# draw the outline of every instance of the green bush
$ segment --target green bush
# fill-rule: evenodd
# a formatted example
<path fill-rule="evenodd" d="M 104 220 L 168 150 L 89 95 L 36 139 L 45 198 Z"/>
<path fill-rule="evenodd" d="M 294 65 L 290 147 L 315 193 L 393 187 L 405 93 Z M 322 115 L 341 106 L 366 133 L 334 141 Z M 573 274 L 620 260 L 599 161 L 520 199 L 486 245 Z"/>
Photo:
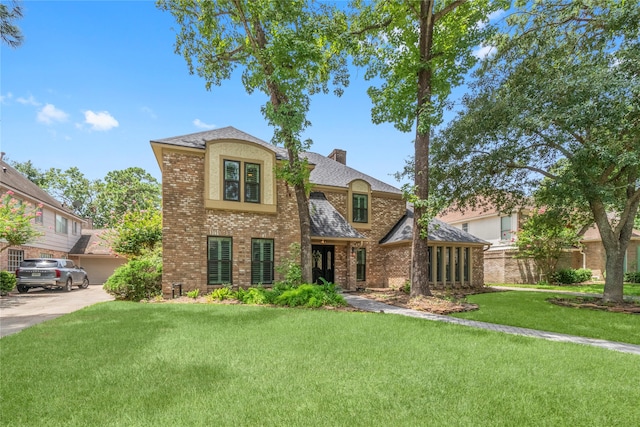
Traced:
<path fill-rule="evenodd" d="M 5 294 L 11 291 L 15 287 L 16 283 L 16 279 L 15 275 L 7 271 L 0 271 L 0 294 Z"/>
<path fill-rule="evenodd" d="M 636 272 L 628 272 L 624 274 L 624 282 L 631 283 L 640 283 L 640 271 Z"/>
<path fill-rule="evenodd" d="M 106 282 L 103 287 L 108 293 L 112 295 L 118 300 L 139 301 L 145 299 L 151 299 L 162 294 L 162 259 L 157 255 L 149 255 L 151 256 L 131 260 L 127 263 L 117 268 L 114 273 Z"/>
<path fill-rule="evenodd" d="M 245 304 L 249 304 L 260 305 L 269 303 L 268 293 L 270 292 L 261 287 L 252 287 L 245 290 L 240 288 L 237 293 L 237 299 L 241 302 Z"/>
<path fill-rule="evenodd" d="M 226 286 L 214 290 L 209 294 L 205 297 L 211 302 L 216 301 L 221 301 L 229 299 L 236 299 L 238 294 L 232 290 L 231 286 Z"/>
<path fill-rule="evenodd" d="M 582 269 L 562 269 L 557 271 L 551 276 L 551 280 L 553 283 L 566 284 L 570 284 L 581 283 L 591 279 L 592 275 L 592 271 L 588 269 L 580 268 Z"/>
<path fill-rule="evenodd" d="M 325 281 L 323 285 L 317 285 L 305 284 L 286 290 L 275 299 L 275 304 L 292 307 L 303 307 L 316 308 L 324 306 L 345 306 L 346 302 L 342 296 L 336 292 L 335 285 Z"/>

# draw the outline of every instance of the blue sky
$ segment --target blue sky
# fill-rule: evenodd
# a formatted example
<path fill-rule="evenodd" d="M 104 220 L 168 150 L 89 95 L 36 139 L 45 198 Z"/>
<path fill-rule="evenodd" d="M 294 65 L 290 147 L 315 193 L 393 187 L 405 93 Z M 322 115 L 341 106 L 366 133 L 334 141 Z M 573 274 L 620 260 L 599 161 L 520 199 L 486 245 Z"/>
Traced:
<path fill-rule="evenodd" d="M 228 126 L 232 126 L 267 141 L 271 139 L 272 129 L 267 126 L 259 110 L 267 98 L 261 93 L 247 94 L 238 79 L 227 80 L 222 86 L 206 91 L 204 80 L 195 75 L 189 75 L 186 63 L 182 57 L 174 53 L 175 24 L 171 15 L 156 8 L 154 1 L 27 1 L 22 2 L 24 18 L 16 22 L 25 36 L 24 44 L 16 49 L 1 46 L 0 106 L 1 110 L 0 148 L 9 160 L 21 162 L 29 160 L 40 169 L 77 167 L 90 179 L 102 178 L 110 171 L 136 166 L 141 167 L 160 180 L 161 174 L 149 144 L 150 140 L 175 136 Z M 413 152 L 413 135 L 399 132 L 391 124 L 373 125 L 370 118 L 371 104 L 365 90 L 370 84 L 364 80 L 364 70 L 354 70 L 350 85 L 341 98 L 330 95 L 313 97 L 309 118 L 312 123 L 305 136 L 313 140 L 311 151 L 327 155 L 335 148 L 346 149 L 348 165 L 383 181 L 399 187 L 392 175 L 403 168 L 405 161 Z"/>

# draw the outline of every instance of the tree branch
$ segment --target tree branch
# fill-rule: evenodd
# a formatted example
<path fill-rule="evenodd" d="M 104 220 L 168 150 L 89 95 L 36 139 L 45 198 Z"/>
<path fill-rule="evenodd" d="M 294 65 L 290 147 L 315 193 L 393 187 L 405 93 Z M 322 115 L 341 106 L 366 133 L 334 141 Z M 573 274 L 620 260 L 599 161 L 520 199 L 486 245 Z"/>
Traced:
<path fill-rule="evenodd" d="M 380 23 L 370 25 L 363 28 L 359 30 L 349 32 L 349 35 L 358 36 L 356 35 L 361 35 L 370 31 L 379 29 L 384 28 L 391 24 L 392 20 L 392 18 L 390 17 Z"/>
<path fill-rule="evenodd" d="M 525 165 L 521 165 L 514 163 L 509 163 L 505 165 L 509 168 L 518 169 L 523 169 L 538 173 L 550 179 L 557 180 L 558 178 L 559 177 L 547 171 L 533 166 Z"/>
<path fill-rule="evenodd" d="M 452 3 L 448 5 L 441 10 L 434 14 L 433 18 L 433 22 L 435 23 L 441 18 L 457 8 L 462 5 L 468 2 L 468 0 L 457 0 Z"/>

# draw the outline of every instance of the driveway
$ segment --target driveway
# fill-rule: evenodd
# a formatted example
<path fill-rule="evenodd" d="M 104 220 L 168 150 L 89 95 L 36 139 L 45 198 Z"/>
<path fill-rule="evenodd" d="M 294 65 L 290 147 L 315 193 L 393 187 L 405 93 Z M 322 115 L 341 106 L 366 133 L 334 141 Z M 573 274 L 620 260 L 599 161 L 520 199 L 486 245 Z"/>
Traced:
<path fill-rule="evenodd" d="M 6 296 L 0 297 L 0 337 L 16 333 L 27 327 L 46 321 L 99 302 L 108 301 L 115 299 L 102 289 L 102 285 L 92 285 L 85 289 L 73 289 L 70 293 L 58 290 L 31 289 L 28 293 L 24 294 L 13 292 Z"/>

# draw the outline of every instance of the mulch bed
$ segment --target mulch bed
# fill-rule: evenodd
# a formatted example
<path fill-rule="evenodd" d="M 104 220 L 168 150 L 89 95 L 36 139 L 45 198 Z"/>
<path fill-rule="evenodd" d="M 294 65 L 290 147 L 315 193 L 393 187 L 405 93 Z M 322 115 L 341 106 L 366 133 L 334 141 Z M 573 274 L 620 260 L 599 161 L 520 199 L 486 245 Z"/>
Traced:
<path fill-rule="evenodd" d="M 586 309 L 633 314 L 640 314 L 640 304 L 636 302 L 610 303 L 604 302 L 599 298 L 574 296 L 576 297 L 550 298 L 546 300 L 551 303 L 562 306 Z"/>
<path fill-rule="evenodd" d="M 395 306 L 437 314 L 447 315 L 453 313 L 477 310 L 479 305 L 468 303 L 464 299 L 467 294 L 462 293 L 453 294 L 436 291 L 432 291 L 433 296 L 428 296 L 410 297 L 410 295 L 402 291 L 393 289 L 380 289 L 374 290 L 368 289 L 368 290 L 357 292 L 357 295 Z"/>

